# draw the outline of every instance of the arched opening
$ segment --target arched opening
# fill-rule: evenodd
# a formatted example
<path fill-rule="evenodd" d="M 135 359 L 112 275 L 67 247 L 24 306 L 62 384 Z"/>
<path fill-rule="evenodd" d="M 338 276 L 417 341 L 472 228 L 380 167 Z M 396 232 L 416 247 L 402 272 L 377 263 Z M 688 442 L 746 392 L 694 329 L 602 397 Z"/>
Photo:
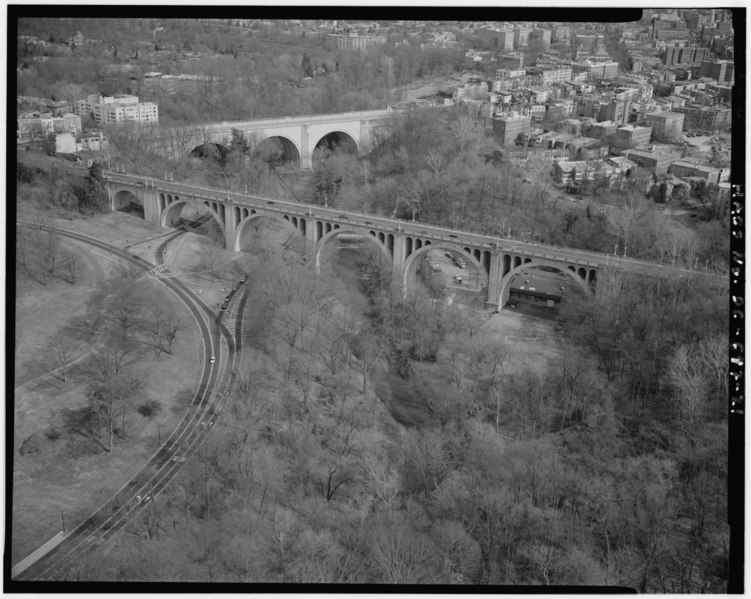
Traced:
<path fill-rule="evenodd" d="M 507 306 L 521 311 L 530 315 L 542 316 L 555 310 L 566 298 L 578 293 L 584 293 L 587 297 L 592 297 L 592 292 L 588 285 L 571 266 L 567 267 L 539 260 L 531 260 L 513 268 L 501 279 L 498 306 L 499 311 Z"/>
<path fill-rule="evenodd" d="M 202 158 L 212 160 L 220 163 L 225 161 L 227 154 L 227 149 L 221 144 L 211 142 L 207 142 L 200 145 L 193 149 L 189 154 L 190 157 Z"/>
<path fill-rule="evenodd" d="M 322 137 L 317 143 L 314 150 L 327 150 L 330 152 L 344 152 L 352 154 L 355 156 L 359 155 L 357 144 L 353 137 L 347 133 L 340 131 L 333 131 Z"/>
<path fill-rule="evenodd" d="M 293 141 L 283 136 L 273 136 L 260 141 L 257 146 L 257 151 L 262 160 L 274 166 L 284 164 L 292 165 L 299 168 L 301 164 L 301 158 L 300 151 Z"/>
<path fill-rule="evenodd" d="M 258 213 L 252 213 L 237 225 L 235 237 L 235 251 L 260 251 L 275 247 L 281 247 L 304 256 L 305 250 L 305 240 L 299 227 L 293 226 L 288 217 L 279 217 L 275 215 Z"/>
<path fill-rule="evenodd" d="M 381 285 L 390 283 L 392 260 L 386 247 L 373 236 L 358 231 L 339 227 L 332 230 L 316 243 L 315 258 L 315 267 L 317 272 L 321 272 L 323 264 L 347 285 L 359 284 L 365 282 Z"/>
<path fill-rule="evenodd" d="M 140 218 L 145 218 L 143 201 L 130 191 L 126 190 L 120 190 L 113 196 L 112 205 L 113 211 L 123 212 Z"/>
<path fill-rule="evenodd" d="M 219 215 L 212 210 L 208 202 L 201 202 L 197 200 L 181 200 L 175 197 L 171 203 L 168 202 L 166 208 L 160 213 L 160 225 L 164 227 L 179 228 L 187 226 L 191 228 L 191 232 L 209 237 L 217 244 L 223 247 L 226 245 L 224 228 Z"/>
<path fill-rule="evenodd" d="M 403 284 L 405 293 L 411 282 L 418 281 L 435 297 L 451 295 L 460 303 L 485 302 L 485 290 L 488 284 L 488 272 L 480 261 L 470 252 L 462 251 L 462 248 L 440 243 L 432 243 L 415 250 L 405 261 L 403 271 Z"/>

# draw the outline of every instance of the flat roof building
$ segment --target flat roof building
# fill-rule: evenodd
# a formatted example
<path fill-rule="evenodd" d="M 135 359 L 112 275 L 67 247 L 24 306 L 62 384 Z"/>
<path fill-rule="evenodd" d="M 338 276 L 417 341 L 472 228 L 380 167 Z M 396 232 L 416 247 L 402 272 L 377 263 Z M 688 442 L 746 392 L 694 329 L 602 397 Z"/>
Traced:
<path fill-rule="evenodd" d="M 531 120 L 530 116 L 520 115 L 515 112 L 507 116 L 493 119 L 493 132 L 500 145 L 512 145 L 520 134 L 528 132 L 531 127 Z"/>
<path fill-rule="evenodd" d="M 685 115 L 681 113 L 669 111 L 665 111 L 646 115 L 646 124 L 652 128 L 652 139 L 662 142 L 678 141 L 682 132 Z"/>

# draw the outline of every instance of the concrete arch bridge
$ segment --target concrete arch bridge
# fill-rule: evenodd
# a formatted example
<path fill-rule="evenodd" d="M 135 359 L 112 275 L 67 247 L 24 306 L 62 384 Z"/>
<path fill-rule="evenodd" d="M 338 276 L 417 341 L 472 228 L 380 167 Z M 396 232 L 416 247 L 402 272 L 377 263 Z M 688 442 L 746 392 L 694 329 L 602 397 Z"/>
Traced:
<path fill-rule="evenodd" d="M 373 146 L 376 132 L 384 126 L 399 111 L 387 110 L 361 111 L 335 114 L 315 115 L 241 121 L 206 123 L 176 127 L 162 127 L 158 129 L 156 147 L 158 152 L 172 159 L 180 158 L 197 150 L 212 147 L 221 153 L 230 139 L 233 130 L 241 131 L 247 140 L 258 145 L 272 141 L 276 143 L 287 160 L 303 169 L 311 169 L 314 150 L 318 147 L 334 144 L 346 145 L 358 156 L 368 153 Z"/>
<path fill-rule="evenodd" d="M 522 269 L 539 266 L 549 267 L 565 274 L 588 296 L 596 296 L 607 288 L 600 279 L 613 269 L 631 272 L 647 276 L 690 275 L 694 272 L 642 261 L 614 257 L 599 253 L 504 239 L 434 226 L 231 192 L 152 179 L 107 171 L 103 173 L 112 209 L 117 210 L 125 206 L 142 205 L 145 220 L 163 226 L 173 226 L 178 222 L 182 209 L 189 204 L 206 206 L 224 234 L 226 250 L 240 251 L 251 224 L 264 216 L 278 219 L 304 238 L 307 253 L 319 267 L 322 251 L 332 240 L 345 233 L 363 236 L 378 248 L 390 263 L 393 279 L 406 292 L 423 255 L 431 249 L 445 249 L 459 254 L 487 274 L 486 306 L 499 311 L 509 297 L 512 280 Z M 721 285 L 726 279 L 708 273 Z"/>

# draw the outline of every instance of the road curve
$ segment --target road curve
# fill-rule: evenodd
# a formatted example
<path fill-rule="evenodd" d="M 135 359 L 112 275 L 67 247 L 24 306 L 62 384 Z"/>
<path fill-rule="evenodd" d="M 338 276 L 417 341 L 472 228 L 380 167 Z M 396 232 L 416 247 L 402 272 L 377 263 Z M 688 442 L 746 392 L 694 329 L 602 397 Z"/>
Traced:
<path fill-rule="evenodd" d="M 236 356 L 234 339 L 231 330 L 220 326 L 215 337 L 212 331 L 213 312 L 180 281 L 173 278 L 159 278 L 161 282 L 180 298 L 192 313 L 198 325 L 203 342 L 204 356 L 216 355 L 216 362 L 212 365 L 206 359 L 198 387 L 189 410 L 161 447 L 131 480 L 81 524 L 67 534 L 62 542 L 40 559 L 22 571 L 13 573 L 14 585 L 25 586 L 22 581 L 66 578 L 66 573 L 82 554 L 108 540 L 151 500 L 174 476 L 185 461 L 193 452 L 216 422 L 231 384 Z M 110 252 L 127 262 L 148 271 L 155 265 L 92 237 L 53 227 L 41 226 L 40 229 L 77 240 Z M 230 361 L 222 376 L 222 336 L 226 342 Z M 214 394 L 217 387 L 222 387 L 221 392 Z M 38 590 L 38 585 L 34 584 L 33 589 Z M 39 226 L 23 223 L 24 226 Z"/>

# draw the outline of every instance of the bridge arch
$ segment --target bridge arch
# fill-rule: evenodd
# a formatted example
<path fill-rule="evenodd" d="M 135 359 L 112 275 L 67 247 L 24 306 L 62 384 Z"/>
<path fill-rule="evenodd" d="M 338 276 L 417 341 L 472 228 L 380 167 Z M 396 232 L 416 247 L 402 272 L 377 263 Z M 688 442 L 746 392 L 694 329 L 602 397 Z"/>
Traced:
<path fill-rule="evenodd" d="M 354 154 L 356 157 L 360 155 L 360 149 L 356 139 L 348 132 L 341 130 L 332 130 L 324 135 L 317 141 L 313 147 L 314 151 L 321 148 L 325 148 L 331 151 L 340 148 L 344 149 L 350 153 Z"/>
<path fill-rule="evenodd" d="M 368 241 L 378 247 L 383 254 L 389 265 L 392 263 L 393 259 L 388 249 L 381 240 L 374 235 L 349 227 L 341 228 L 343 227 L 333 228 L 321 237 L 316 244 L 315 254 L 314 256 L 316 272 L 320 272 L 320 257 L 325 246 L 335 238 L 344 233 L 356 235 Z"/>
<path fill-rule="evenodd" d="M 564 265 L 551 261 L 535 259 L 527 259 L 512 269 L 501 279 L 498 306 L 498 311 L 501 311 L 507 300 L 510 294 L 511 280 L 525 269 L 543 266 L 554 269 L 559 272 L 564 274 L 570 279 L 574 281 L 587 297 L 592 298 L 594 297 L 593 291 L 588 285 L 586 281 L 577 273 L 574 267 Z M 491 301 L 496 298 L 487 298 Z"/>
<path fill-rule="evenodd" d="M 284 135 L 269 135 L 259 140 L 256 146 L 258 152 L 265 161 L 272 161 L 276 155 L 281 155 L 284 162 L 288 162 L 301 166 L 302 157 L 301 150 L 295 141 L 289 137 Z"/>
<path fill-rule="evenodd" d="M 410 277 L 414 276 L 418 258 L 427 252 L 434 249 L 449 250 L 454 252 L 473 264 L 479 270 L 488 274 L 488 269 L 470 252 L 466 252 L 462 246 L 440 241 L 434 243 L 429 240 L 425 240 L 420 248 L 412 251 L 409 256 L 405 259 L 403 269 L 403 288 L 406 292 Z"/>
<path fill-rule="evenodd" d="M 141 218 L 145 218 L 144 207 L 144 201 L 131 191 L 126 189 L 122 189 L 112 194 L 111 205 L 111 209 L 114 211 L 133 213 Z"/>
<path fill-rule="evenodd" d="M 252 222 L 260 219 L 266 217 L 285 224 L 291 229 L 295 230 L 300 235 L 304 236 L 308 225 L 308 223 L 304 217 L 300 217 L 255 210 L 251 208 L 234 206 L 236 220 L 237 224 L 235 229 L 234 242 L 234 251 L 241 251 L 243 236 L 247 228 Z"/>
<path fill-rule="evenodd" d="M 178 223 L 182 210 L 188 205 L 199 206 L 205 206 L 210 214 L 218 224 L 223 232 L 225 231 L 225 226 L 219 215 L 208 202 L 194 199 L 187 199 L 167 194 L 164 199 L 165 204 L 160 213 L 159 222 L 161 227 L 176 227 Z M 160 196 L 160 207 L 162 207 L 162 199 Z"/>
<path fill-rule="evenodd" d="M 188 153 L 189 156 L 193 155 L 202 158 L 207 158 L 217 160 L 217 161 L 223 159 L 227 154 L 227 148 L 221 144 L 216 142 L 207 141 L 197 145 L 191 150 Z"/>

